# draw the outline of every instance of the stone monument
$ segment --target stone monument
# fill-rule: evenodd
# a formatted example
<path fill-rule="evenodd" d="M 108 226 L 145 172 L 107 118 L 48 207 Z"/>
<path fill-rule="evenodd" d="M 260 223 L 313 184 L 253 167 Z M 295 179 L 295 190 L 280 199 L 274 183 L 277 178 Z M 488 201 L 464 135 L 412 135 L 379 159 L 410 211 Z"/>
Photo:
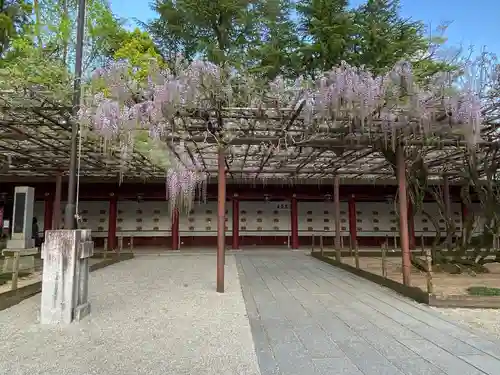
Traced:
<path fill-rule="evenodd" d="M 89 259 L 93 254 L 94 245 L 91 236 L 91 230 L 51 230 L 45 232 L 45 241 L 42 247 L 42 257 L 44 261 L 42 280 L 41 315 L 40 320 L 42 324 L 68 324 L 75 320 L 80 320 L 90 313 L 90 305 L 88 298 Z"/>
<path fill-rule="evenodd" d="M 16 252 L 19 253 L 19 270 L 26 270 L 33 271 L 35 264 L 34 255 L 38 253 L 38 250 L 35 246 L 32 236 L 33 206 L 34 208 L 34 187 L 19 186 L 15 188 L 14 197 L 14 203 L 12 223 L 12 233 L 11 238 L 7 242 L 6 248 L 1 252 L 5 257 L 3 268 L 3 272 L 12 272 L 13 259 Z"/>

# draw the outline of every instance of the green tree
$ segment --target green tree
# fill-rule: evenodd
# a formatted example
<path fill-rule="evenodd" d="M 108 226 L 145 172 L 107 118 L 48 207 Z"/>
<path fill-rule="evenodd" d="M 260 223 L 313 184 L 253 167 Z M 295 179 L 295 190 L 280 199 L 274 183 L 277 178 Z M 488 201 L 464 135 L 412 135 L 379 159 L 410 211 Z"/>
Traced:
<path fill-rule="evenodd" d="M 315 73 L 327 70 L 339 64 L 342 60 L 349 61 L 352 48 L 352 41 L 354 32 L 353 17 L 352 13 L 348 9 L 348 0 L 300 0 L 297 4 L 298 21 L 300 28 L 300 34 L 305 42 L 301 48 L 300 53 L 303 60 L 303 67 L 306 74 L 315 76 Z"/>
<path fill-rule="evenodd" d="M 298 27 L 292 18 L 293 12 L 293 7 L 290 0 L 270 0 L 259 5 L 261 7 L 255 10 L 259 13 L 259 23 L 255 25 L 259 38 L 255 38 L 255 42 L 248 47 L 247 62 L 251 72 L 263 77 L 267 80 L 271 80 L 279 75 L 287 77 L 296 77 L 301 69 L 302 62 L 298 53 L 302 44 L 298 32 Z"/>
<path fill-rule="evenodd" d="M 257 32 L 259 10 L 261 1 L 239 0 L 222 0 L 218 1 L 206 0 L 157 0 L 152 7 L 158 14 L 159 18 L 148 23 L 148 30 L 155 41 L 159 41 L 159 46 L 165 58 L 171 62 L 179 53 L 189 60 L 195 57 L 203 57 L 217 64 L 229 64 L 237 67 L 245 63 L 243 57 L 248 51 L 248 46 L 255 42 L 259 36 Z"/>
<path fill-rule="evenodd" d="M 32 6 L 32 13 L 28 16 L 32 21 L 24 24 L 23 30 L 10 39 L 8 51 L 0 59 L 0 78 L 3 87 L 8 88 L 25 85 L 30 86 L 44 87 L 50 91 L 58 98 L 65 101 L 69 98 L 72 87 L 72 75 L 75 53 L 77 5 L 77 0 L 34 0 Z M 114 16 L 106 0 L 88 0 L 87 5 L 87 11 L 84 47 L 84 75 L 114 57 L 115 53 L 123 44 L 123 40 L 131 34 L 123 28 L 123 21 Z"/>
<path fill-rule="evenodd" d="M 364 65 L 376 73 L 381 73 L 392 67 L 397 62 L 404 59 L 413 58 L 427 50 L 428 44 L 423 23 L 419 21 L 414 21 L 403 18 L 399 13 L 399 0 L 369 0 L 354 11 L 354 32 L 352 36 L 352 52 L 350 59 L 355 65 Z"/>
<path fill-rule="evenodd" d="M 32 4 L 23 0 L 0 0 L 0 58 L 4 57 L 4 54 L 10 47 L 12 39 L 18 36 L 20 31 L 22 31 L 24 27 L 30 23 L 30 17 L 32 6 Z"/>

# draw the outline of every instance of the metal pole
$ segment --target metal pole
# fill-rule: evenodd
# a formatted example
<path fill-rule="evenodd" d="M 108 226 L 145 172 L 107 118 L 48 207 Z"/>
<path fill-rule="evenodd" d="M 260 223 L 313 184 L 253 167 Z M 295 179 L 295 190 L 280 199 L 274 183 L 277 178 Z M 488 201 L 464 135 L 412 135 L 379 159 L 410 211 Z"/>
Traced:
<path fill-rule="evenodd" d="M 79 129 L 79 125 L 77 121 L 73 119 L 71 123 L 71 134 L 70 157 L 68 189 L 67 202 L 65 207 L 64 224 L 64 229 L 75 229 L 76 216 L 76 184 L 78 136 Z M 74 87 L 72 104 L 74 117 L 75 117 L 79 110 L 81 97 L 81 84 L 82 70 L 83 46 L 85 27 L 85 14 L 86 0 L 79 0 L 78 6 L 77 27 L 76 55 L 74 76 Z"/>
<path fill-rule="evenodd" d="M 217 292 L 224 293 L 224 275 L 225 253 L 225 210 L 226 190 L 225 167 L 225 162 L 224 149 L 221 147 L 218 152 L 218 203 L 217 226 L 217 269 L 216 284 Z"/>
<path fill-rule="evenodd" d="M 62 179 L 62 175 L 63 174 L 59 173 L 56 176 L 56 183 L 54 199 L 53 210 L 53 217 L 51 218 L 52 222 L 52 228 L 53 230 L 57 230 L 61 228 L 61 201 Z"/>

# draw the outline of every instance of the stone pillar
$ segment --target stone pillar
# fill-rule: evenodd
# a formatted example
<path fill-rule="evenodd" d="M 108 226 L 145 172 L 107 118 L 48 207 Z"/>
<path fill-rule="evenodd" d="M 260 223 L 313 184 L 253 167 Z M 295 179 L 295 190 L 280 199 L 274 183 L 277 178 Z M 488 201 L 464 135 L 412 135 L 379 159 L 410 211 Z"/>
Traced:
<path fill-rule="evenodd" d="M 108 250 L 112 251 L 116 250 L 117 244 L 117 196 L 113 193 L 110 194 L 109 205 L 108 228 Z"/>
<path fill-rule="evenodd" d="M 237 251 L 240 247 L 239 242 L 240 244 L 239 231 L 239 199 L 237 194 L 234 194 L 232 202 L 232 249 Z"/>
<path fill-rule="evenodd" d="M 291 219 L 291 248 L 294 249 L 299 249 L 298 223 L 298 204 L 296 196 L 294 194 L 291 200 L 291 207 L 290 211 Z"/>
<path fill-rule="evenodd" d="M 42 248 L 42 256 L 44 263 L 42 279 L 41 316 L 41 324 L 68 324 L 76 320 L 80 320 L 90 313 L 90 304 L 88 300 L 88 289 L 89 267 L 88 259 L 92 256 L 94 247 L 90 230 L 52 230 L 46 232 L 46 238 Z"/>
<path fill-rule="evenodd" d="M 172 250 L 179 250 L 180 248 L 179 239 L 180 241 L 179 232 L 179 212 L 178 208 L 174 208 L 173 212 L 172 213 L 171 226 L 172 246 Z"/>
<path fill-rule="evenodd" d="M 3 264 L 3 272 L 11 272 L 13 264 L 14 253 L 18 252 L 20 256 L 19 265 L 19 270 L 34 270 L 34 256 L 38 251 L 34 243 L 32 235 L 34 196 L 34 188 L 23 186 L 15 188 L 14 197 L 14 204 L 11 239 L 8 240 L 6 248 L 1 253 L 7 257 Z"/>

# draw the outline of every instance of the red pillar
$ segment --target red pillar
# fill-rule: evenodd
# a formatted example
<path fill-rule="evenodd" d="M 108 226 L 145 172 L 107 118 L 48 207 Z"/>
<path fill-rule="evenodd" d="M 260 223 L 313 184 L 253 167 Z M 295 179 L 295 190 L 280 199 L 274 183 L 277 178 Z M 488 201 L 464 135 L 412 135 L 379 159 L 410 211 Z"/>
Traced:
<path fill-rule="evenodd" d="M 340 202 L 340 177 L 336 174 L 334 181 L 334 200 L 335 222 L 335 249 L 340 252 L 341 246 L 341 235 Z"/>
<path fill-rule="evenodd" d="M 355 197 L 356 196 L 352 195 L 349 197 L 348 204 L 349 225 L 350 241 L 350 245 L 351 249 L 354 249 L 356 245 L 357 237 L 357 225 L 356 208 L 356 204 Z"/>
<path fill-rule="evenodd" d="M 236 193 L 233 197 L 232 204 L 232 249 L 235 250 L 239 249 L 239 199 L 237 194 Z"/>
<path fill-rule="evenodd" d="M 48 230 L 52 230 L 52 224 L 54 213 L 54 201 L 52 195 L 49 193 L 45 193 L 44 208 L 44 233 Z"/>
<path fill-rule="evenodd" d="M 403 148 L 400 145 L 397 150 L 397 179 L 399 191 L 399 206 L 400 228 L 400 236 L 402 255 L 403 277 L 403 284 L 409 286 L 410 284 L 411 261 L 408 228 L 408 199 L 406 187 L 406 168 L 405 157 Z"/>
<path fill-rule="evenodd" d="M 409 239 L 409 245 L 412 250 L 416 249 L 415 227 L 414 224 L 413 206 L 410 199 L 408 199 L 408 219 Z"/>
<path fill-rule="evenodd" d="M 296 196 L 294 194 L 291 200 L 291 211 L 290 209 L 291 217 L 291 248 L 294 249 L 298 249 L 299 247 L 298 225 L 298 204 Z"/>
<path fill-rule="evenodd" d="M 117 227 L 117 196 L 111 192 L 109 202 L 109 208 L 108 231 L 108 250 L 112 251 L 116 249 L 117 245 L 117 239 L 116 235 Z"/>
<path fill-rule="evenodd" d="M 171 233 L 172 239 L 172 250 L 178 250 L 180 249 L 179 238 L 180 240 L 179 233 L 179 212 L 178 208 L 174 208 L 173 212 L 172 212 Z"/>

